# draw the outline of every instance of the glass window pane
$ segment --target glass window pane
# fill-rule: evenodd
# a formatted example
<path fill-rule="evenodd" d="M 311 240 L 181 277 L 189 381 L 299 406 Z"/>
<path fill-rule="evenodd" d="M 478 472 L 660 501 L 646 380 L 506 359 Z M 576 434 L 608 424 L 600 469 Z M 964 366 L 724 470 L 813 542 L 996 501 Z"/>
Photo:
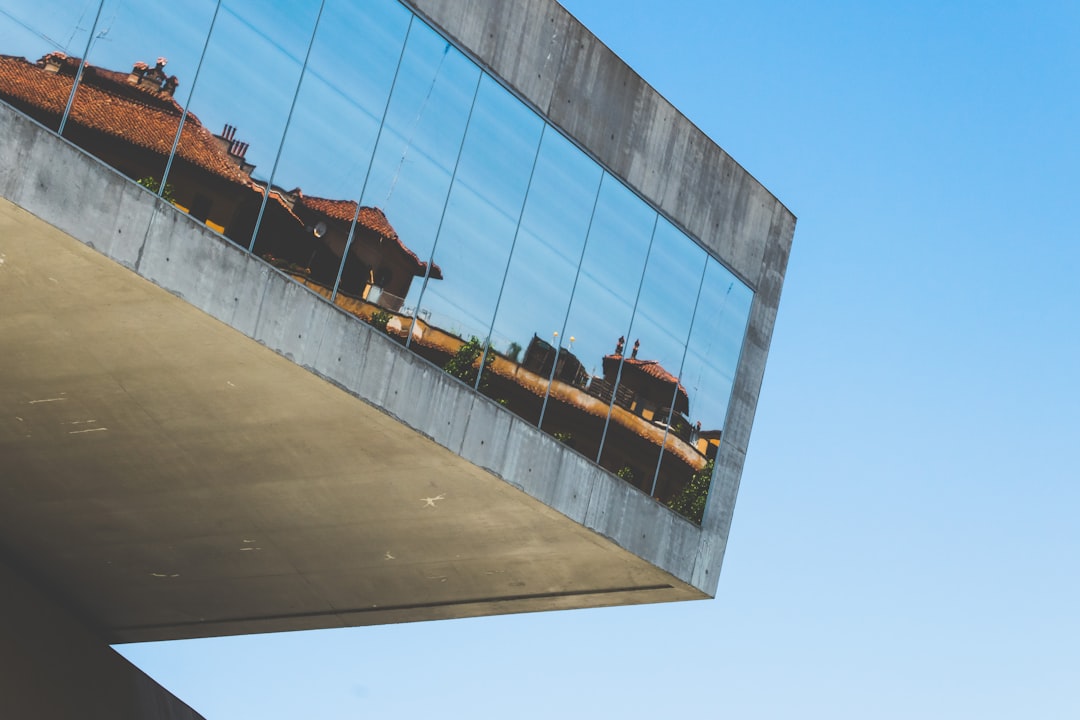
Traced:
<path fill-rule="evenodd" d="M 550 380 L 555 383 L 557 397 L 564 398 L 583 389 L 589 377 L 572 349 L 575 338 L 564 334 L 564 326 L 601 179 L 602 170 L 569 141 L 549 128 L 544 134 L 495 321 L 491 342 L 497 355 L 488 371 L 489 394 L 502 399 L 507 407 L 533 423 L 538 423 Z M 561 345 L 564 349 L 556 359 L 556 349 Z"/>
<path fill-rule="evenodd" d="M 753 298 L 752 291 L 713 258 L 709 258 L 700 300 L 695 315 L 681 380 L 689 396 L 689 410 L 687 417 L 691 424 L 690 442 L 706 460 L 706 465 L 692 476 L 689 484 L 681 486 L 675 483 L 662 487 L 658 485 L 656 493 L 672 507 L 696 522 L 700 522 L 713 470 L 712 460 L 716 457 Z M 660 477 L 679 474 L 668 466 L 675 461 L 666 453 L 662 459 Z"/>
<path fill-rule="evenodd" d="M 201 56 L 217 4 L 216 0 L 197 0 L 183 5 L 163 3 L 126 3 L 115 0 L 106 0 L 97 32 L 64 135 L 142 185 L 158 191 L 176 137 L 184 107 L 190 97 Z M 182 148 L 184 157 L 192 157 L 192 131 L 198 128 L 198 120 L 193 120 Z M 175 184 L 167 186 L 165 196 L 174 198 Z"/>
<path fill-rule="evenodd" d="M 0 11 L 0 33 L 5 45 L 0 52 L 23 54 L 32 62 L 40 60 L 40 67 L 51 80 L 65 79 L 68 91 L 78 66 L 77 59 L 86 54 L 82 83 L 87 90 L 78 93 L 64 136 L 128 174 L 153 170 L 159 177 L 178 125 L 179 112 L 187 96 L 177 84 L 192 80 L 217 0 L 194 0 L 183 5 L 154 3 L 127 4 L 114 0 L 105 0 L 98 17 L 98 3 L 59 3 L 48 0 L 36 3 L 18 3 L 9 10 Z M 34 85 L 41 92 L 34 102 L 40 112 L 45 104 L 53 105 L 53 116 L 62 111 L 68 96 L 53 87 L 54 83 L 39 84 Z M 159 57 L 167 59 L 158 72 L 134 82 L 133 69 L 140 61 L 157 70 Z M 56 52 L 67 56 L 65 63 L 55 54 L 46 61 L 45 55 Z M 95 36 L 87 53 L 87 39 L 92 28 Z M 56 128 L 55 116 L 45 123 Z"/>
<path fill-rule="evenodd" d="M 78 65 L 77 59 L 83 57 L 99 5 L 97 1 L 77 4 L 58 0 L 13 0 L 0 6 L 0 38 L 2 42 L 0 62 L 0 98 L 33 117 L 47 127 L 56 130 L 68 99 Z"/>
<path fill-rule="evenodd" d="M 268 214 L 260 224 L 255 252 L 320 294 L 331 297 L 347 244 L 350 260 L 339 295 L 344 308 L 369 318 L 375 305 L 364 303 L 371 285 L 370 271 L 386 264 L 413 266 L 414 272 L 401 272 L 398 279 L 407 284 L 420 265 L 397 241 L 393 227 L 371 207 L 358 210 L 357 203 L 363 192 L 379 132 L 410 23 L 410 14 L 396 2 L 354 4 L 343 0 L 329 0 L 325 6 L 275 174 L 275 184 L 292 213 Z"/>
<path fill-rule="evenodd" d="M 197 85 L 191 90 L 190 115 L 185 125 L 181 149 L 166 181 L 176 187 L 176 202 L 192 215 L 245 247 L 249 246 L 263 203 L 264 192 L 279 148 L 319 8 L 319 0 L 305 0 L 284 6 L 252 0 L 224 0 L 212 31 Z M 291 212 L 280 194 L 274 193 L 266 207 L 269 222 L 279 222 Z"/>
<path fill-rule="evenodd" d="M 669 222 L 661 218 L 657 225 L 631 330 L 622 354 L 605 357 L 604 377 L 617 375 L 619 379 L 600 464 L 621 472 L 621 476 L 646 492 L 652 492 L 662 447 L 668 446 L 689 472 L 696 468 L 698 457 L 689 444 L 688 396 L 678 380 L 705 266 L 706 253 Z M 673 463 L 664 468 L 669 472 L 675 471 L 678 466 Z"/>
<path fill-rule="evenodd" d="M 58 51 L 74 57 L 81 57 L 86 47 L 89 32 L 99 8 L 99 1 L 73 3 L 68 0 L 8 0 L 0 10 L 0 35 L 3 39 L 3 54 L 24 57 L 32 62 L 50 52 Z"/>
<path fill-rule="evenodd" d="M 427 272 L 454 171 L 481 72 L 476 66 L 426 25 L 414 19 L 410 31 L 361 204 L 379 210 L 394 229 L 399 240 L 415 258 L 421 276 Z M 407 272 L 408 283 L 396 285 L 404 310 L 415 306 L 424 282 L 412 274 L 416 269 L 396 271 L 391 267 L 378 278 L 368 273 L 369 280 L 382 287 L 401 279 L 401 272 Z M 430 268 L 432 282 L 440 282 L 441 272 L 437 265 Z"/>
<path fill-rule="evenodd" d="M 629 330 L 656 219 L 656 213 L 613 177 L 605 174 L 602 181 L 595 212 L 565 329 L 569 351 L 569 337 L 574 337 L 572 351 L 590 377 L 586 393 L 573 393 L 563 397 L 550 396 L 541 424 L 542 428 L 591 458 L 598 458 L 615 382 L 614 375 L 607 377 L 604 373 L 604 357 L 613 353 L 620 338 L 624 339 Z M 617 472 L 620 467 L 608 467 Z"/>
<path fill-rule="evenodd" d="M 439 350 L 448 353 L 444 363 L 472 338 L 483 341 L 489 333 L 518 226 L 543 127 L 540 118 L 488 76 L 481 81 L 434 255 L 444 279 L 430 282 L 420 300 L 422 323 L 414 333 L 413 344 L 427 354 Z M 472 367 L 448 368 L 463 381 L 476 382 L 477 372 Z M 494 363 L 496 355 L 490 354 L 488 362 Z M 437 331 L 429 337 L 427 329 Z"/>

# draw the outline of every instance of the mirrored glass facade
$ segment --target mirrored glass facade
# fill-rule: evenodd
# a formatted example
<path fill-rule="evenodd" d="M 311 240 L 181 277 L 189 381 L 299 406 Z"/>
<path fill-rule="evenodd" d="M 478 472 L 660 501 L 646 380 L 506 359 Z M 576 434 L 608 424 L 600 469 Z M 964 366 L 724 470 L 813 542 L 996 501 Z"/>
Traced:
<path fill-rule="evenodd" d="M 301 284 L 694 522 L 700 522 L 723 429 L 753 293 L 715 258 L 441 35 L 395 0 L 266 2 L 251 0 L 199 0 L 178 4 L 17 0 L 0 13 L 0 97 Z"/>

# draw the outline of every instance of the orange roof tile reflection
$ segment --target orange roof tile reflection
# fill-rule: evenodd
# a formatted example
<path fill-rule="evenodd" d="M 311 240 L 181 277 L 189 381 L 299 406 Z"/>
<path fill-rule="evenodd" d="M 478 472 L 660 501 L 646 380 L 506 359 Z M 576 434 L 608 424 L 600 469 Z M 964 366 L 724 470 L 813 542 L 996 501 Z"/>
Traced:
<path fill-rule="evenodd" d="M 168 94 L 128 85 L 125 74 L 87 66 L 75 98 L 68 122 L 96 131 L 167 157 L 172 148 L 182 109 Z M 73 81 L 70 75 L 50 72 L 20 57 L 0 56 L 0 95 L 9 101 L 45 114 L 60 116 L 65 108 Z M 248 178 L 227 155 L 197 118 L 188 113 L 178 146 L 178 157 L 227 180 L 247 184 Z M 67 58 L 64 65 L 77 67 L 79 59 Z"/>
<path fill-rule="evenodd" d="M 297 200 L 298 204 L 341 222 L 351 223 L 356 216 L 358 225 L 378 234 L 382 237 L 395 242 L 418 266 L 422 275 L 427 265 L 410 249 L 401 240 L 381 209 L 361 205 L 357 216 L 357 202 L 350 200 L 336 200 L 300 194 Z M 432 262 L 430 276 L 434 279 L 442 279 L 441 267 Z"/>

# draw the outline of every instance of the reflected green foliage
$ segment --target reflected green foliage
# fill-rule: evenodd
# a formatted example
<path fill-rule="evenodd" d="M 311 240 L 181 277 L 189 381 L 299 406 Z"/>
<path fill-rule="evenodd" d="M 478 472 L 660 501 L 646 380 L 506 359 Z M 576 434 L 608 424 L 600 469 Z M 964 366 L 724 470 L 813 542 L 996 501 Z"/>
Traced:
<path fill-rule="evenodd" d="M 624 466 L 615 473 L 617 477 L 623 480 L 631 483 L 634 481 L 635 477 L 633 472 L 629 466 Z"/>
<path fill-rule="evenodd" d="M 140 178 L 136 181 L 139 185 L 157 194 L 161 186 L 160 181 L 156 178 L 147 176 Z M 172 184 L 167 182 L 164 189 L 161 193 L 161 197 L 168 202 L 175 202 L 174 188 Z"/>
<path fill-rule="evenodd" d="M 475 384 L 479 370 L 478 360 L 483 352 L 483 345 L 477 337 L 472 336 L 468 342 L 461 346 L 443 367 L 444 371 L 470 385 Z M 489 369 L 494 362 L 495 358 L 494 353 L 490 347 L 486 356 L 485 365 Z M 485 390 L 486 381 L 481 383 L 480 389 Z"/>
<path fill-rule="evenodd" d="M 518 362 L 522 347 L 518 342 L 510 342 L 506 351 L 506 355 L 508 359 L 514 362 Z"/>
<path fill-rule="evenodd" d="M 371 315 L 367 320 L 368 324 L 369 324 L 383 332 L 386 333 L 388 324 L 391 319 L 391 315 L 384 310 L 378 310 Z"/>
<path fill-rule="evenodd" d="M 702 520 L 709 488 L 714 468 L 714 459 L 709 459 L 703 468 L 692 476 L 691 481 L 674 497 L 667 502 L 668 507 L 696 523 L 700 524 Z"/>

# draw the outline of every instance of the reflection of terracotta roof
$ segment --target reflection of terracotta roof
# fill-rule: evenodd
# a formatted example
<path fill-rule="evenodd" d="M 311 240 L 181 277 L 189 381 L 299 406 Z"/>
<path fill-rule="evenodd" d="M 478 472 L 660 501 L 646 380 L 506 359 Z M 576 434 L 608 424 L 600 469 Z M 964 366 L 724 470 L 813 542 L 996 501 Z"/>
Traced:
<path fill-rule="evenodd" d="M 614 354 L 603 357 L 604 361 L 612 361 L 617 362 L 622 359 L 624 367 L 633 367 L 655 379 L 670 385 L 677 385 L 679 393 L 688 405 L 688 394 L 684 387 L 678 382 L 678 378 L 663 368 L 657 360 L 646 360 Z"/>
<path fill-rule="evenodd" d="M 290 207 L 282 193 L 276 189 L 270 189 L 270 199 L 274 201 L 286 213 L 302 227 L 304 226 L 304 222 Z M 260 195 L 266 194 L 266 189 L 264 184 L 249 179 L 246 184 L 255 192 Z"/>
<path fill-rule="evenodd" d="M 167 93 L 137 88 L 128 84 L 124 74 L 87 66 L 69 117 L 69 123 L 91 129 L 167 157 L 171 150 L 182 110 Z M 0 56 L 0 97 L 37 113 L 60 117 L 66 105 L 73 81 L 72 75 L 50 72 L 19 57 Z M 229 158 L 195 116 L 188 113 L 178 148 L 178 155 L 188 162 L 216 175 L 235 182 L 246 183 L 248 178 Z M 77 64 L 79 59 L 67 58 L 65 65 Z"/>
<path fill-rule="evenodd" d="M 298 193 L 297 204 L 336 220 L 350 224 L 355 216 L 359 225 L 387 239 L 394 241 L 416 264 L 419 270 L 417 274 L 422 276 L 427 266 L 418 256 L 403 243 L 381 209 L 362 205 L 357 216 L 357 202 L 349 200 L 336 200 L 305 195 Z M 431 278 L 442 279 L 441 270 L 437 264 L 431 263 Z"/>
<path fill-rule="evenodd" d="M 584 413 L 600 418 L 610 417 L 612 421 L 649 442 L 656 445 L 673 454 L 696 471 L 704 466 L 705 458 L 690 445 L 673 433 L 666 432 L 664 428 L 649 422 L 634 413 L 616 405 L 612 406 L 580 389 L 556 379 L 549 384 L 548 380 L 497 354 L 492 369 L 496 373 L 507 378 L 542 398 L 550 386 L 550 399 L 564 403 Z"/>
<path fill-rule="evenodd" d="M 642 360 L 630 357 L 623 357 L 619 355 L 608 355 L 604 359 L 618 360 L 622 358 L 624 366 L 628 365 L 639 368 L 640 370 L 653 377 L 664 382 L 673 384 L 677 382 L 677 378 L 663 368 L 658 361 L 652 360 Z"/>
<path fill-rule="evenodd" d="M 357 202 L 349 200 L 336 200 L 312 196 L 302 195 L 297 199 L 299 203 L 328 217 L 345 222 L 351 223 L 356 214 Z M 358 222 L 365 227 L 387 238 L 397 240 L 397 234 L 380 209 L 361 206 Z"/>
<path fill-rule="evenodd" d="M 610 413 L 611 420 L 649 442 L 671 453 L 696 472 L 705 466 L 706 458 L 692 446 L 677 436 L 629 411 L 617 406 L 613 407 L 578 388 L 558 380 L 549 383 L 548 379 L 530 371 L 496 352 L 490 370 L 542 399 L 550 386 L 550 399 L 570 406 L 583 413 L 598 418 L 608 418 Z M 461 338 L 427 323 L 421 319 L 416 319 L 418 332 L 413 335 L 412 345 L 437 349 L 449 355 L 455 353 L 465 343 Z M 366 320 L 382 309 L 371 303 L 339 293 L 335 303 L 357 317 Z M 332 290 L 306 277 L 293 275 L 294 279 L 328 299 L 332 296 Z M 411 327 L 413 317 L 391 312 L 392 317 L 400 319 L 402 327 L 400 331 L 389 330 L 388 333 L 402 339 Z"/>

